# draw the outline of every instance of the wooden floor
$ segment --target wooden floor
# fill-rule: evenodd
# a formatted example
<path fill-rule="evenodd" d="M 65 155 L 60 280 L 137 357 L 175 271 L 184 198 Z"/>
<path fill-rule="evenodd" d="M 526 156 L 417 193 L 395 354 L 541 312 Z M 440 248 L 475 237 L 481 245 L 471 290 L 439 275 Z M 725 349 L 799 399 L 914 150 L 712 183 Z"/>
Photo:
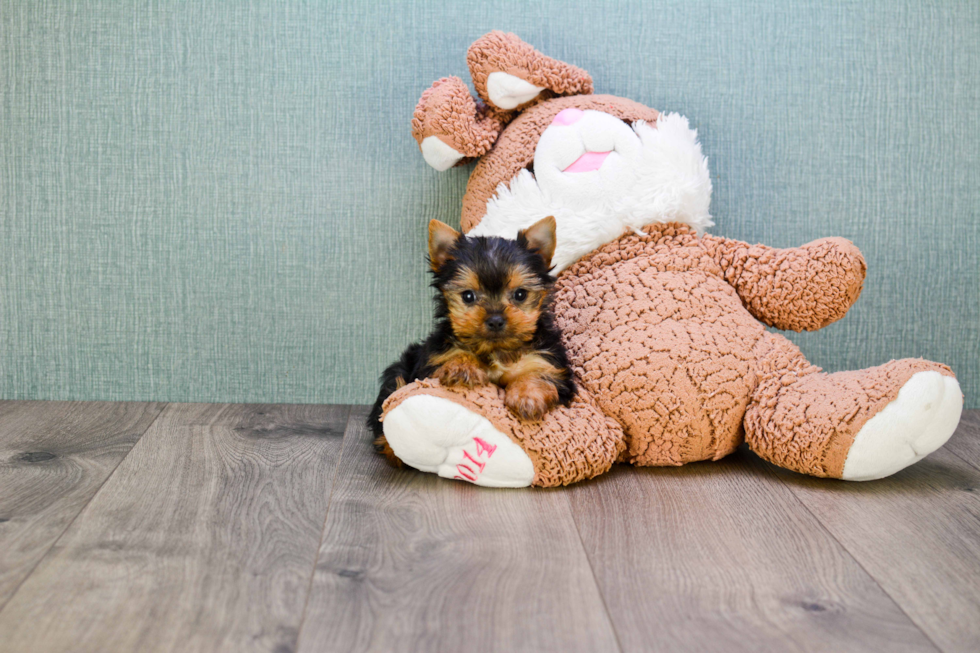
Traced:
<path fill-rule="evenodd" d="M 761 651 L 765 650 L 980 651 L 980 411 L 967 412 L 949 445 L 919 464 L 883 481 L 851 484 L 807 478 L 774 468 L 744 450 L 722 461 L 665 469 L 618 468 L 604 477 L 562 490 L 490 490 L 388 467 L 369 448 L 362 407 L 335 406 L 0 402 L 0 648 L 4 653 L 56 651 L 589 651 Z"/>

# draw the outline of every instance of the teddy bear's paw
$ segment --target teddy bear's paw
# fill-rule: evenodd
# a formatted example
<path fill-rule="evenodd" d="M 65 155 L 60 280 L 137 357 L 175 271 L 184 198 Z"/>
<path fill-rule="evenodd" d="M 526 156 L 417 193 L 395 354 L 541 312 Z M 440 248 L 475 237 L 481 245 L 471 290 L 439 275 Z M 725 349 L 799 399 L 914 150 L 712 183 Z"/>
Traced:
<path fill-rule="evenodd" d="M 915 374 L 903 385 L 897 397 L 862 427 L 850 448 L 844 466 L 842 479 L 859 481 L 879 479 L 891 475 L 920 460 L 946 443 L 956 428 L 962 411 L 963 397 L 957 379 L 932 371 L 923 371 Z"/>
<path fill-rule="evenodd" d="M 530 486 L 535 474 L 532 461 L 520 447 L 493 426 L 485 417 L 449 399 L 428 395 L 416 395 L 407 398 L 387 413 L 384 419 L 384 431 L 386 439 L 397 457 L 406 464 L 423 472 L 435 473 L 445 478 L 461 480 L 487 487 L 513 488 Z"/>

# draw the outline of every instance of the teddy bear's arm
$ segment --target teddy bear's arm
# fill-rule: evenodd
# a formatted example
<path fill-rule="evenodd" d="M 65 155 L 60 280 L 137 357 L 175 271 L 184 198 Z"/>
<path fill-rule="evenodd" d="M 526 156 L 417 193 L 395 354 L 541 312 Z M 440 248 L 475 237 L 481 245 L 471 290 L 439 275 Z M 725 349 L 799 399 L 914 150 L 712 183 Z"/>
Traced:
<path fill-rule="evenodd" d="M 822 238 L 795 248 L 780 249 L 708 235 L 701 240 L 720 267 L 727 282 L 733 286 L 747 309 L 759 320 L 778 329 L 799 331 L 819 329 L 842 318 L 857 299 L 861 291 L 866 271 L 865 261 L 858 248 L 844 238 Z"/>

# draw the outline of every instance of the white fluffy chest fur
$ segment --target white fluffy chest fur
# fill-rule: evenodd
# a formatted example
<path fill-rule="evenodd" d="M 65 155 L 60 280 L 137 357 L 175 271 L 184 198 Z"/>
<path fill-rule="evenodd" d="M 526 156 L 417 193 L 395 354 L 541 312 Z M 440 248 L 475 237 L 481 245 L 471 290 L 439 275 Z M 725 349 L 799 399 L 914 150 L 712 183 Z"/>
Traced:
<path fill-rule="evenodd" d="M 701 232 L 713 224 L 708 210 L 712 188 L 706 159 L 702 154 L 696 131 L 691 129 L 686 118 L 676 114 L 660 115 L 655 128 L 641 121 L 631 126 L 608 114 L 596 111 L 564 110 L 543 133 L 535 150 L 534 173 L 524 169 L 507 186 L 502 183 L 488 203 L 486 216 L 468 235 L 515 238 L 518 231 L 552 214 L 557 222 L 557 247 L 553 259 L 556 274 L 586 254 L 624 234 L 652 223 L 682 222 Z"/>

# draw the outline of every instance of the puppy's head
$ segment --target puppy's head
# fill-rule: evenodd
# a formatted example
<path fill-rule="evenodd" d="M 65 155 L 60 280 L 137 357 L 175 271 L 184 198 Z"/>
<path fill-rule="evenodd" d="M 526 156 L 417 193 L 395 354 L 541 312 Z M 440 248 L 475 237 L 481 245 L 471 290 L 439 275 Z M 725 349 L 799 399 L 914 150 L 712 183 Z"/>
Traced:
<path fill-rule="evenodd" d="M 477 353 L 518 349 L 528 343 L 534 336 L 540 316 L 546 310 L 553 279 L 549 274 L 556 241 L 554 217 L 546 217 L 520 233 L 515 241 L 494 237 L 467 237 L 435 219 L 429 224 L 429 259 L 434 278 L 433 286 L 439 291 L 440 315 L 449 319 L 455 336 L 463 346 Z"/>

